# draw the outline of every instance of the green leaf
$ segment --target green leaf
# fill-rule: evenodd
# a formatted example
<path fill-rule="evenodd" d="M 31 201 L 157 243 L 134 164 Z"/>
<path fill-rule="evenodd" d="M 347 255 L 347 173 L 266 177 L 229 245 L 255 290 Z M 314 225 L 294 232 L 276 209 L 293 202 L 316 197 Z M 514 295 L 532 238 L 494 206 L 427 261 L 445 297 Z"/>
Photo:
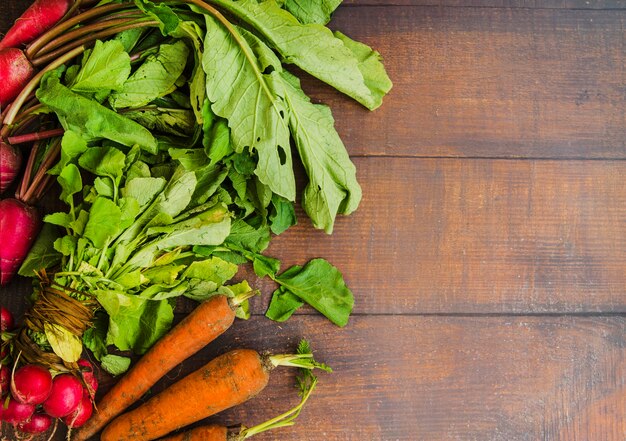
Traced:
<path fill-rule="evenodd" d="M 198 261 L 191 263 L 183 275 L 184 278 L 196 278 L 202 280 L 214 282 L 217 286 L 220 286 L 235 276 L 238 270 L 238 266 L 223 260 L 217 257 L 212 257 L 209 259 Z"/>
<path fill-rule="evenodd" d="M 273 0 L 258 2 L 254 0 L 216 0 L 215 2 L 254 28 L 268 41 L 270 46 L 278 51 L 285 62 L 295 64 L 307 72 L 353 98 L 371 110 L 382 105 L 382 96 L 376 91 L 369 88 L 360 69 L 359 61 L 351 50 L 326 27 L 318 24 L 302 24 L 292 15 L 283 9 Z"/>
<path fill-rule="evenodd" d="M 274 208 L 269 217 L 271 230 L 275 235 L 280 235 L 290 227 L 297 224 L 297 219 L 293 203 L 279 196 L 274 195 L 271 201 Z"/>
<path fill-rule="evenodd" d="M 302 268 L 291 269 L 282 274 L 275 279 L 282 287 L 313 307 L 327 317 L 330 321 L 339 326 L 345 326 L 353 307 L 354 299 L 352 292 L 347 287 L 339 270 L 323 259 L 313 259 Z"/>
<path fill-rule="evenodd" d="M 334 128 L 334 122 L 330 109 L 326 106 L 311 103 L 300 87 L 298 79 L 285 71 L 282 74 L 285 98 L 291 110 L 289 122 L 299 154 L 309 178 L 303 197 L 303 207 L 316 228 L 324 229 L 328 233 L 332 232 L 334 221 L 338 213 L 349 214 L 357 208 L 362 195 L 360 187 L 356 179 L 356 170 L 339 136 Z"/>
<path fill-rule="evenodd" d="M 91 147 L 80 156 L 79 161 L 79 165 L 83 168 L 98 176 L 108 176 L 118 185 L 124 171 L 125 165 L 126 155 L 118 149 L 111 147 Z"/>
<path fill-rule="evenodd" d="M 58 236 L 57 229 L 52 225 L 45 223 L 42 228 L 33 245 L 19 269 L 18 274 L 27 277 L 35 277 L 35 272 L 43 269 L 50 268 L 58 264 L 61 259 L 61 255 L 55 250 L 53 245 Z"/>
<path fill-rule="evenodd" d="M 117 109 L 130 107 L 134 108 L 144 106 L 157 98 L 165 96 L 175 90 L 176 81 L 182 74 L 187 62 L 189 50 L 183 41 L 178 41 L 172 44 L 162 44 L 157 54 L 149 56 L 144 62 L 127 80 L 119 91 L 111 95 L 110 102 L 113 108 Z"/>
<path fill-rule="evenodd" d="M 123 44 L 115 40 L 111 40 L 106 42 L 97 41 L 93 49 L 75 78 L 71 87 L 72 91 L 83 92 L 93 92 L 117 90 L 120 89 L 129 76 L 131 70 L 130 59 L 129 55 L 125 52 Z"/>
<path fill-rule="evenodd" d="M 188 109 L 173 109 L 150 106 L 124 113 L 125 116 L 137 122 L 151 130 L 183 137 L 193 135 L 196 123 L 193 111 Z"/>
<path fill-rule="evenodd" d="M 341 3 L 343 0 L 284 0 L 282 7 L 288 11 L 302 23 L 315 23 L 323 25 L 329 22 L 332 14 Z"/>
<path fill-rule="evenodd" d="M 203 141 L 207 155 L 211 161 L 212 164 L 216 164 L 224 158 L 234 152 L 230 140 L 230 130 L 228 127 L 228 122 L 223 119 L 218 119 L 212 127 L 209 133 L 205 133 L 205 137 Z"/>
<path fill-rule="evenodd" d="M 252 259 L 253 263 L 253 269 L 256 275 L 261 278 L 267 276 L 269 276 L 273 278 L 280 269 L 280 261 L 274 258 L 260 254 L 255 254 Z"/>
<path fill-rule="evenodd" d="M 75 165 L 70 163 L 63 168 L 57 178 L 57 180 L 62 190 L 61 194 L 59 198 L 66 203 L 72 205 L 72 195 L 73 195 L 83 190 L 82 180 L 79 169 Z"/>
<path fill-rule="evenodd" d="M 270 75 L 264 74 L 251 47 L 242 36 L 243 30 L 238 31 L 232 26 L 228 30 L 214 18 L 206 15 L 207 32 L 205 38 L 205 50 L 202 62 L 204 70 L 207 75 L 207 95 L 212 103 L 212 109 L 215 114 L 227 119 L 231 132 L 232 143 L 235 151 L 241 152 L 248 148 L 256 150 L 258 157 L 258 164 L 255 173 L 263 183 L 269 186 L 272 191 L 290 200 L 295 200 L 295 179 L 293 174 L 287 123 L 287 110 L 282 102 L 277 100 L 270 84 Z"/>
<path fill-rule="evenodd" d="M 77 245 L 77 238 L 73 236 L 64 236 L 54 241 L 54 248 L 60 253 L 64 256 L 69 256 L 75 253 Z"/>
<path fill-rule="evenodd" d="M 121 212 L 120 208 L 112 201 L 103 197 L 97 197 L 94 201 L 90 211 L 88 220 L 83 234 L 85 238 L 89 239 L 96 248 L 102 248 L 112 239 L 119 234 L 120 230 Z"/>
<path fill-rule="evenodd" d="M 184 268 L 185 270 L 185 265 L 165 265 L 153 267 L 148 269 L 144 271 L 143 276 L 149 280 L 151 284 L 162 284 L 171 285 L 177 280 L 180 273 Z"/>
<path fill-rule="evenodd" d="M 294 294 L 290 292 L 283 287 L 280 287 L 274 291 L 270 304 L 265 314 L 267 318 L 279 322 L 283 322 L 290 318 L 293 313 L 305 303 L 301 299 Z"/>
<path fill-rule="evenodd" d="M 70 130 L 64 132 L 61 142 L 61 157 L 59 162 L 50 170 L 49 174 L 59 174 L 62 169 L 71 161 L 87 150 L 87 143 L 80 135 Z"/>
<path fill-rule="evenodd" d="M 98 300 L 109 316 L 109 327 L 107 337 L 107 344 L 112 344 L 121 350 L 132 350 L 136 353 L 141 354 L 148 350 L 157 340 L 165 334 L 170 327 L 173 319 L 173 308 L 167 300 L 150 300 L 131 295 L 127 295 L 121 292 L 104 290 L 93 291 Z"/>
<path fill-rule="evenodd" d="M 102 311 L 96 312 L 96 313 L 91 327 L 84 332 L 82 340 L 85 347 L 89 349 L 94 355 L 97 360 L 101 360 L 101 358 L 107 354 L 107 349 L 105 341 L 108 327 L 108 320 L 106 315 Z"/>
<path fill-rule="evenodd" d="M 392 89 L 392 83 L 382 63 L 382 59 L 379 53 L 373 50 L 365 44 L 355 41 L 338 31 L 334 32 L 335 37 L 341 40 L 348 49 L 350 49 L 358 61 L 358 66 L 364 78 L 365 84 L 372 92 L 372 94 L 380 100 Z"/>
<path fill-rule="evenodd" d="M 215 165 L 207 165 L 207 166 L 200 168 L 195 171 L 197 179 L 197 184 L 192 199 L 195 204 L 203 204 L 212 196 L 213 196 L 227 176 L 228 172 L 227 168 Z"/>
<path fill-rule="evenodd" d="M 57 212 L 45 216 L 43 221 L 50 224 L 57 225 L 63 227 L 69 228 L 72 221 L 72 218 L 69 213 L 61 212 Z"/>
<path fill-rule="evenodd" d="M 57 324 L 48 322 L 44 322 L 44 331 L 47 339 L 55 354 L 68 363 L 73 363 L 79 360 L 83 348 L 80 338 L 73 334 L 65 328 Z"/>
<path fill-rule="evenodd" d="M 142 177 L 138 177 L 126 181 L 125 187 L 122 188 L 121 193 L 124 197 L 129 197 L 135 199 L 139 204 L 142 207 L 152 202 L 157 195 L 165 188 L 167 182 L 164 178 Z"/>
<path fill-rule="evenodd" d="M 230 234 L 226 240 L 227 244 L 235 246 L 253 252 L 259 253 L 265 250 L 269 244 L 270 238 L 270 231 L 268 226 L 261 226 L 256 229 L 241 219 L 237 219 L 232 223 Z"/>
<path fill-rule="evenodd" d="M 107 354 L 101 358 L 100 362 L 103 369 L 110 374 L 114 376 L 120 375 L 124 373 L 130 368 L 131 358 L 111 354 Z"/>
<path fill-rule="evenodd" d="M 157 153 L 157 144 L 155 139 L 148 130 L 139 124 L 103 106 L 94 100 L 89 99 L 73 92 L 61 84 L 54 71 L 45 75 L 36 94 L 39 101 L 56 113 L 64 129 L 73 131 L 88 141 L 104 138 L 114 141 L 126 146 L 138 145 L 143 149 L 152 153 Z"/>

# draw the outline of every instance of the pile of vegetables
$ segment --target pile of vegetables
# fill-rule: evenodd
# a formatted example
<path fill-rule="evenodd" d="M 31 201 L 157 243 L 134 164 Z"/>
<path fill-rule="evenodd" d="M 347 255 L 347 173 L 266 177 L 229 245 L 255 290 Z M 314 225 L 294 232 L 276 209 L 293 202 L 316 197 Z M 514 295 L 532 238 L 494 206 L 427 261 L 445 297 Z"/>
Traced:
<path fill-rule="evenodd" d="M 88 439 L 139 398 L 168 371 L 228 329 L 235 317 L 249 318 L 248 299 L 257 293 L 246 281 L 232 282 L 241 264 L 251 263 L 257 276 L 270 278 L 278 284 L 265 316 L 283 322 L 306 302 L 338 326 L 346 325 L 355 300 L 338 269 L 322 258 L 281 271 L 280 261 L 264 254 L 272 235 L 279 235 L 296 223 L 294 161 L 301 161 L 308 180 L 300 201 L 313 226 L 331 234 L 337 214 L 351 214 L 360 202 L 361 192 L 354 167 L 336 130 L 329 107 L 312 103 L 287 65 L 297 66 L 373 110 L 392 86 L 376 51 L 324 26 L 339 1 L 243 0 L 103 1 L 96 5 L 65 0 L 37 0 L 0 42 L 0 114 L 0 191 L 15 188 L 15 197 L 0 200 L 0 284 L 7 284 L 16 273 L 34 279 L 30 306 L 20 327 L 6 326 L 2 335 L 2 369 L 3 393 L 2 419 L 31 434 L 47 431 L 54 417 L 79 430 L 76 439 Z M 306 344 L 295 357 L 264 357 L 242 350 L 210 362 L 224 370 L 255 361 L 260 383 L 246 396 L 192 417 L 183 412 L 180 424 L 149 431 L 157 437 L 245 400 L 266 385 L 268 366 L 285 363 L 310 369 L 325 366 L 312 361 Z M 146 355 L 92 411 L 97 384 L 85 348 L 109 374 L 122 375 L 131 365 L 125 351 Z M 134 439 L 132 413 L 120 416 L 104 431 L 103 439 Z M 42 217 L 35 205 L 55 182 L 65 209 Z M 200 306 L 168 335 L 177 301 L 181 296 L 200 302 Z M 289 425 L 301 406 L 266 425 L 239 431 L 238 440 L 266 429 Z M 301 383 L 302 405 L 316 383 L 307 375 Z M 163 348 L 174 344 L 176 354 L 163 363 Z M 207 322 L 212 324 L 209 333 L 199 332 Z M 205 429 L 225 436 L 224 428 Z M 203 399 L 220 401 L 220 397 L 206 395 Z"/>

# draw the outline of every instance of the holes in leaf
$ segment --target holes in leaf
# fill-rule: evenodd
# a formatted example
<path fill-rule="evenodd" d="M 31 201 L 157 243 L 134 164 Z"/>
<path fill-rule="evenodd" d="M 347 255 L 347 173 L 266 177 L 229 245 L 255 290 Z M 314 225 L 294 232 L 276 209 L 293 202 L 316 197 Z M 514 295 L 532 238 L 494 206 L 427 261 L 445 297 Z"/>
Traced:
<path fill-rule="evenodd" d="M 256 141 L 257 143 L 261 141 L 261 138 L 259 137 L 257 137 Z"/>
<path fill-rule="evenodd" d="M 272 73 L 275 70 L 274 67 L 275 66 L 269 65 L 264 69 L 263 74 L 268 75 Z"/>
<path fill-rule="evenodd" d="M 282 110 L 280 110 L 279 113 L 282 119 L 283 119 L 285 118 L 284 111 Z"/>
<path fill-rule="evenodd" d="M 279 145 L 278 144 L 277 148 L 280 161 L 281 165 L 285 165 L 286 163 L 286 153 L 283 147 Z"/>

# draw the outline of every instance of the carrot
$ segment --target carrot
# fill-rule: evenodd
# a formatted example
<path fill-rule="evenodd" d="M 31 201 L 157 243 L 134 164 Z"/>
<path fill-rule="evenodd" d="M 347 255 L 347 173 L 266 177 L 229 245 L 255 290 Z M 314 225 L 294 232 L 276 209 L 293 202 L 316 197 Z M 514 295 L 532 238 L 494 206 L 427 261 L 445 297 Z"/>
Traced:
<path fill-rule="evenodd" d="M 0 42 L 0 49 L 7 48 L 17 48 L 34 40 L 57 23 L 68 11 L 71 5 L 71 0 L 35 0 L 33 4 L 18 18 Z"/>
<path fill-rule="evenodd" d="M 298 382 L 297 384 L 300 389 L 301 400 L 299 404 L 286 412 L 258 425 L 251 427 L 239 426 L 238 431 L 229 431 L 229 428 L 214 424 L 206 426 L 201 426 L 185 432 L 163 438 L 159 441 L 243 441 L 248 438 L 268 430 L 294 425 L 295 420 L 317 384 L 317 379 L 309 370 L 305 370 L 304 374 L 298 377 Z M 304 348 L 309 351 L 308 344 Z"/>
<path fill-rule="evenodd" d="M 89 439 L 115 417 L 136 401 L 144 394 L 161 378 L 174 367 L 187 358 L 197 352 L 228 329 L 234 321 L 236 306 L 240 304 L 254 293 L 247 293 L 241 296 L 230 299 L 222 295 L 217 295 L 202 303 L 190 314 L 152 347 L 135 365 L 96 405 L 97 411 L 87 423 L 76 432 L 75 441 L 83 441 Z"/>
<path fill-rule="evenodd" d="M 309 369 L 318 368 L 330 370 L 327 366 L 314 361 L 311 354 L 268 355 L 262 356 L 256 351 L 248 349 L 232 350 L 216 358 L 198 370 L 190 374 L 155 396 L 139 407 L 113 420 L 101 434 L 101 441 L 107 441 L 154 440 L 171 432 L 246 401 L 261 392 L 268 384 L 270 371 L 279 365 L 301 367 Z"/>

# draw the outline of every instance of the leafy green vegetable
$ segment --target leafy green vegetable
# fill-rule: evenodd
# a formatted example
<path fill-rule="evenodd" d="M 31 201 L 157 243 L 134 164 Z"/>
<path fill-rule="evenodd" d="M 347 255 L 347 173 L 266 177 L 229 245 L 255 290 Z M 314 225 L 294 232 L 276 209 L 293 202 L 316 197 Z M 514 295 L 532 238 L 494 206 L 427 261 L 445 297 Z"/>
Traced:
<path fill-rule="evenodd" d="M 278 322 L 283 322 L 290 318 L 292 314 L 305 303 L 298 297 L 283 287 L 279 287 L 273 294 L 270 304 L 266 313 L 266 317 Z"/>
<path fill-rule="evenodd" d="M 253 149 L 258 153 L 258 163 L 255 173 L 263 183 L 269 186 L 272 191 L 290 200 L 295 200 L 295 181 L 293 174 L 289 140 L 289 130 L 286 122 L 287 110 L 282 102 L 278 101 L 272 91 L 270 76 L 263 73 L 251 48 L 239 31 L 232 27 L 228 30 L 214 18 L 206 16 L 205 50 L 202 63 L 206 76 L 207 97 L 212 101 L 212 109 L 215 114 L 228 119 L 234 149 L 239 153 L 248 148 Z"/>
<path fill-rule="evenodd" d="M 131 69 L 129 56 L 126 52 L 122 43 L 115 40 L 111 40 L 106 42 L 97 41 L 93 49 L 76 76 L 73 80 L 70 88 L 76 92 L 99 92 L 103 90 L 116 90 L 120 89 L 129 76 Z"/>
<path fill-rule="evenodd" d="M 277 290 L 278 297 L 271 302 L 272 310 L 270 315 L 281 318 L 294 310 L 295 301 L 294 296 L 309 304 L 338 326 L 345 326 L 347 322 L 354 303 L 352 292 L 348 289 L 339 270 L 323 259 L 313 259 L 302 268 L 297 266 L 291 268 L 275 278 L 284 290 Z M 286 292 L 293 294 L 293 296 L 287 296 Z"/>
<path fill-rule="evenodd" d="M 123 145 L 130 146 L 137 145 L 149 152 L 156 153 L 157 149 L 157 144 L 155 139 L 147 129 L 135 122 L 116 113 L 93 100 L 82 96 L 71 91 L 60 83 L 54 71 L 44 75 L 41 85 L 36 94 L 41 103 L 45 105 L 56 113 L 64 129 L 72 131 L 82 136 L 87 142 L 103 138 L 118 142 Z"/>
<path fill-rule="evenodd" d="M 131 360 L 130 358 L 111 354 L 109 354 L 102 357 L 100 361 L 103 369 L 113 376 L 117 376 L 122 374 L 126 372 L 130 366 Z"/>
<path fill-rule="evenodd" d="M 299 20 L 300 22 L 305 24 L 310 23 L 325 24 L 329 22 L 331 15 L 340 4 L 341 4 L 342 0 L 284 0 L 284 1 L 282 6 Z"/>
<path fill-rule="evenodd" d="M 153 56 L 149 56 L 146 60 L 127 80 L 119 92 L 112 94 L 110 99 L 112 107 L 117 109 L 130 107 L 134 108 L 144 106 L 159 97 L 165 96 L 174 90 L 176 82 L 181 75 L 185 67 L 189 53 L 187 46 L 183 41 L 178 41 L 172 44 L 162 44 L 157 54 Z"/>
<path fill-rule="evenodd" d="M 26 258 L 19 269 L 18 274 L 27 277 L 35 277 L 36 272 L 44 268 L 49 268 L 58 264 L 61 259 L 61 255 L 54 249 L 53 244 L 57 237 L 56 228 L 52 225 L 48 224 L 44 224 L 31 249 Z"/>

